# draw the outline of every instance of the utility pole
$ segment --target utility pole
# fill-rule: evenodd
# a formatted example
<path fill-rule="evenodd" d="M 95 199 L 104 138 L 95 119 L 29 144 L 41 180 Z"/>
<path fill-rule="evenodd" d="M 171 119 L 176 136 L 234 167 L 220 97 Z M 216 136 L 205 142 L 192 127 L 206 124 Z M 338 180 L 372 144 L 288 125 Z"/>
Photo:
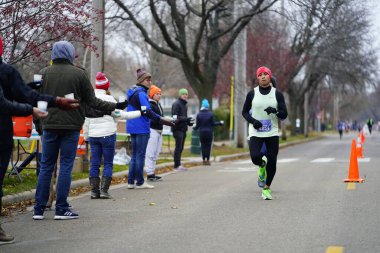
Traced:
<path fill-rule="evenodd" d="M 235 124 L 234 133 L 234 140 L 237 147 L 247 147 L 247 143 L 246 139 L 247 135 L 247 122 L 242 119 L 241 113 L 246 95 L 247 91 L 246 82 L 246 55 L 247 47 L 246 43 L 247 39 L 247 31 L 245 27 L 244 29 L 235 41 L 233 48 L 234 58 L 234 72 L 235 80 L 234 84 L 235 89 L 234 94 L 235 100 L 234 113 L 235 117 L 234 120 Z M 242 7 L 245 1 L 234 1 L 234 15 L 235 21 L 241 13 Z"/>
<path fill-rule="evenodd" d="M 96 51 L 91 51 L 91 84 L 95 82 L 96 73 L 100 71 L 104 73 L 104 39 L 105 17 L 104 19 L 105 13 L 105 4 L 104 0 L 92 0 L 92 6 L 93 10 L 92 13 L 91 18 L 93 26 L 93 37 L 95 37 L 98 39 L 92 41 L 91 44 L 96 47 Z"/>

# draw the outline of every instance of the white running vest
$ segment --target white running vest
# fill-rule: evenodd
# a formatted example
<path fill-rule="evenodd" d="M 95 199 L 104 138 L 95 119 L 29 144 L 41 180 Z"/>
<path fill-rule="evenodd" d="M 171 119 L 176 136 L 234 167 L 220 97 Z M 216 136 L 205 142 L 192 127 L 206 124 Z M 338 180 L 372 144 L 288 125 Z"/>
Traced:
<path fill-rule="evenodd" d="M 276 98 L 275 93 L 276 95 L 276 90 L 273 86 L 270 92 L 266 95 L 262 95 L 259 90 L 259 85 L 254 90 L 254 97 L 252 101 L 251 112 L 252 117 L 260 121 L 263 125 L 261 128 L 256 130 L 253 126 L 253 124 L 249 124 L 249 138 L 253 136 L 258 137 L 266 137 L 279 136 L 278 119 L 276 115 L 272 113 L 268 115 L 264 110 L 268 107 L 272 107 L 277 109 L 278 104 Z"/>

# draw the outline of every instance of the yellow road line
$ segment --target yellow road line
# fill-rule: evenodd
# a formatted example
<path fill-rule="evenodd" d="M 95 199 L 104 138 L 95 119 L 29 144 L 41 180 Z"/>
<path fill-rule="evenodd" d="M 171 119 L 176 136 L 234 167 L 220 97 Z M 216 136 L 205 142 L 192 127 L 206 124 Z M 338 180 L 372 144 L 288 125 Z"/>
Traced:
<path fill-rule="evenodd" d="M 335 246 L 331 246 L 327 248 L 326 253 L 343 253 L 343 247 Z"/>
<path fill-rule="evenodd" d="M 355 190 L 356 188 L 356 183 L 350 182 L 348 183 L 347 184 L 347 190 Z"/>

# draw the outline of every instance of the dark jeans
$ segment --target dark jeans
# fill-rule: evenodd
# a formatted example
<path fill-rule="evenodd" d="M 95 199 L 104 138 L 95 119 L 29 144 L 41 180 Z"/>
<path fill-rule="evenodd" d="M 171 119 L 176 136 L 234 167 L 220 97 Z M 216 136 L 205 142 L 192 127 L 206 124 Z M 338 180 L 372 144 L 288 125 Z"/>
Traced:
<path fill-rule="evenodd" d="M 146 150 L 150 134 L 131 134 L 132 150 L 132 155 L 131 160 L 129 166 L 128 180 L 128 184 L 134 184 L 134 183 L 136 179 L 136 185 L 141 186 L 144 182 L 144 177 L 143 172 L 145 160 Z"/>
<path fill-rule="evenodd" d="M 203 161 L 207 160 L 208 162 L 210 159 L 211 147 L 213 139 L 213 132 L 207 131 L 201 131 L 200 134 L 200 138 L 202 157 Z"/>
<path fill-rule="evenodd" d="M 54 169 L 57 162 L 58 156 L 60 153 L 60 165 L 56 188 L 56 211 L 66 211 L 69 207 L 67 202 L 67 198 L 70 190 L 72 170 L 76 154 L 79 136 L 79 131 L 68 130 L 66 131 L 54 131 L 44 130 L 42 137 L 42 154 L 40 172 L 38 176 L 37 187 L 35 197 L 35 204 L 34 208 L 39 211 L 43 211 L 46 207 L 47 202 L 49 197 L 51 180 Z"/>
<path fill-rule="evenodd" d="M 176 168 L 180 166 L 181 164 L 181 157 L 184 146 L 186 135 L 186 131 L 174 131 L 173 134 L 173 136 L 175 140 L 174 160 L 174 168 Z"/>
<path fill-rule="evenodd" d="M 251 159 L 254 164 L 258 166 L 262 166 L 262 159 L 263 155 L 261 152 L 261 150 L 264 142 L 267 150 L 266 155 L 268 162 L 267 160 L 266 170 L 267 174 L 266 185 L 270 186 L 272 182 L 276 172 L 277 157 L 279 149 L 279 136 L 274 136 L 272 137 L 264 137 L 266 138 L 252 137 L 250 138 L 249 147 Z"/>
<path fill-rule="evenodd" d="M 99 177 L 101 161 L 102 157 L 104 157 L 103 163 L 104 165 L 103 173 L 102 175 L 106 177 L 112 177 L 113 169 L 113 160 L 115 151 L 116 139 L 116 134 L 102 137 L 90 137 L 89 139 L 91 150 L 91 158 L 90 173 L 89 177 Z"/>
<path fill-rule="evenodd" d="M 5 175 L 7 170 L 11 155 L 12 151 L 12 147 L 0 151 L 0 200 L 3 196 L 3 183 Z M 0 211 L 1 213 L 1 209 Z"/>

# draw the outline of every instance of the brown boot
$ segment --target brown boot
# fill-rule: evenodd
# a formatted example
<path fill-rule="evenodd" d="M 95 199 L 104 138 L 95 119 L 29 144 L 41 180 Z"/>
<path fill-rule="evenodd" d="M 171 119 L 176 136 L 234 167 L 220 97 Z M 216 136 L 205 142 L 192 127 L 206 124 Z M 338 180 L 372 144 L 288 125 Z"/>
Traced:
<path fill-rule="evenodd" d="M 5 244 L 15 243 L 14 242 L 14 237 L 11 236 L 6 234 L 4 230 L 2 228 L 0 224 L 0 245 Z M 2 206 L 2 199 L 0 196 L 0 214 L 1 216 Z"/>
<path fill-rule="evenodd" d="M 14 243 L 14 237 L 6 234 L 4 230 L 1 228 L 1 224 L 0 226 L 0 245 L 5 244 L 9 244 Z"/>

